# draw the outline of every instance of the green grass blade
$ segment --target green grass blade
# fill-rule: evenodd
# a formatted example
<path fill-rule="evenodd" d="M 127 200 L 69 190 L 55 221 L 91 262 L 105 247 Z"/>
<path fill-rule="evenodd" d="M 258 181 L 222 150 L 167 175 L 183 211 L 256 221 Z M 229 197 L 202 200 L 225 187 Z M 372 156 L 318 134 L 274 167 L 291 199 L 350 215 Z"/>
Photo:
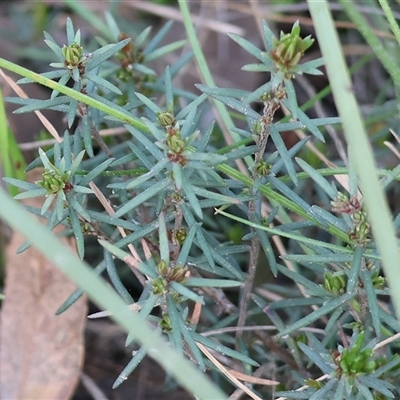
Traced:
<path fill-rule="evenodd" d="M 309 0 L 308 4 L 315 27 L 318 39 L 325 61 L 328 76 L 332 86 L 332 90 L 336 105 L 343 124 L 345 134 L 349 147 L 349 155 L 356 168 L 368 213 L 369 220 L 377 247 L 381 255 L 384 270 L 388 284 L 391 289 L 392 297 L 398 318 L 400 317 L 400 291 L 396 289 L 400 286 L 400 254 L 389 208 L 379 183 L 372 149 L 365 131 L 360 111 L 354 95 L 351 89 L 352 85 L 330 11 L 328 1 L 322 0 L 317 2 Z M 351 2 L 340 1 L 345 7 L 354 6 Z M 400 69 L 396 66 L 396 74 L 400 74 Z"/>

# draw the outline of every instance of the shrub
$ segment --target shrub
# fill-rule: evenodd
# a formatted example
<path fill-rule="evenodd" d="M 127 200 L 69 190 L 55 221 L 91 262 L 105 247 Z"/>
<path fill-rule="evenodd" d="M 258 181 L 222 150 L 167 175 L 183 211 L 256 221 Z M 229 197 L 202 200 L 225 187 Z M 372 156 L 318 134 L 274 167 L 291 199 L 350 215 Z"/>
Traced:
<path fill-rule="evenodd" d="M 206 85 L 196 85 L 202 94 L 196 95 L 174 86 L 173 80 L 192 55 L 185 54 L 159 76 L 151 69 L 149 62 L 183 46 L 184 41 L 159 46 L 172 24 L 168 23 L 152 39 L 148 28 L 134 38 L 120 30 L 115 19 L 106 13 L 107 30 L 101 31 L 100 48 L 87 50 L 69 18 L 67 22 L 67 44 L 61 45 L 45 32 L 45 42 L 55 54 L 54 70 L 38 75 L 1 60 L 0 65 L 25 76 L 19 83 L 37 82 L 54 89 L 49 100 L 7 99 L 21 106 L 17 113 L 46 109 L 58 110 L 66 116 L 69 128 L 79 121 L 72 135 L 67 131 L 47 152 L 39 148 L 39 157 L 26 168 L 44 167 L 43 180 L 31 183 L 9 177 L 4 180 L 24 191 L 14 198 L 45 197 L 42 208 L 29 211 L 46 218 L 49 230 L 61 224 L 76 240 L 79 257 L 84 260 L 88 236 L 96 236 L 102 256 L 86 276 L 78 272 L 82 265 L 70 258 L 76 268 L 68 271 L 82 287 L 61 304 L 58 313 L 67 310 L 86 289 L 98 303 L 114 312 L 114 318 L 128 329 L 127 345 L 134 341 L 142 345 L 114 383 L 120 386 L 147 353 L 165 366 L 181 384 L 202 398 L 223 398 L 221 391 L 208 382 L 205 387 L 189 380 L 199 377 L 185 372 L 187 363 L 173 365 L 159 351 L 164 351 L 173 357 L 185 356 L 202 371 L 217 369 L 254 398 L 270 396 L 276 390 L 249 388 L 237 383 L 234 372 L 262 373 L 266 365 L 274 365 L 272 387 L 279 383 L 277 396 L 289 398 L 320 399 L 335 395 L 334 399 L 394 398 L 400 389 L 397 383 L 399 359 L 388 345 L 382 354 L 377 342 L 399 331 L 399 324 L 388 305 L 389 290 L 381 270 L 381 257 L 371 233 L 371 208 L 367 208 L 360 193 L 354 168 L 314 166 L 299 157 L 312 140 L 325 142 L 324 126 L 341 123 L 339 117 L 311 118 L 299 107 L 293 82 L 298 74 L 320 74 L 321 59 L 302 62 L 303 55 L 313 43 L 312 37 L 301 38 L 299 23 L 294 23 L 291 32 L 275 37 L 265 21 L 262 26 L 265 49 L 259 49 L 242 37 L 231 34 L 231 38 L 258 60 L 243 68 L 250 72 L 268 72 L 270 79 L 253 92 L 230 88 L 218 88 L 206 77 Z M 222 108 L 221 117 L 235 144 L 223 147 L 215 137 L 224 126 L 206 125 L 201 114 L 211 106 L 207 99 L 214 99 Z M 134 275 L 138 295 L 134 298 L 124 285 L 117 259 Z M 280 133 L 299 130 L 309 134 L 288 149 Z M 119 297 L 113 304 L 109 290 L 94 276 L 106 272 Z M 101 137 L 102 129 L 126 129 L 119 141 Z M 146 339 L 149 331 L 145 321 L 168 340 L 175 353 L 155 334 Z M 187 28 L 196 57 L 202 56 L 192 31 Z M 277 121 L 273 116 L 283 106 L 291 116 Z M 304 195 L 311 179 L 315 183 L 313 196 Z M 185 4 L 181 6 L 186 25 L 191 25 Z M 224 105 L 236 112 L 234 121 Z M 271 141 L 276 150 L 271 153 L 266 147 Z M 350 178 L 338 180 L 335 176 L 345 174 Z M 378 171 L 389 179 L 390 171 Z M 19 224 L 15 214 L 9 222 Z M 252 105 L 261 104 L 261 114 Z M 226 391 L 231 389 L 214 378 Z M 269 272 L 274 276 L 265 284 Z"/>

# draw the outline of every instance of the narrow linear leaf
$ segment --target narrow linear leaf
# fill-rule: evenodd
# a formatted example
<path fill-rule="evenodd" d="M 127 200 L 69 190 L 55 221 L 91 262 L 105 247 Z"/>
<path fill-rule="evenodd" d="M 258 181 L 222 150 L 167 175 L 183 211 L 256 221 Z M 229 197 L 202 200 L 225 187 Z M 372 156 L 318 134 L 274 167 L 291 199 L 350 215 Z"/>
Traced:
<path fill-rule="evenodd" d="M 69 209 L 69 216 L 71 223 L 73 232 L 76 239 L 76 244 L 78 252 L 80 259 L 84 258 L 85 251 L 85 247 L 83 235 L 78 215 L 77 211 L 72 207 L 74 206 L 70 206 Z"/>
<path fill-rule="evenodd" d="M 24 181 L 18 179 L 6 177 L 2 178 L 4 182 L 8 183 L 23 190 L 27 191 L 38 190 L 40 187 L 38 185 Z"/>
<path fill-rule="evenodd" d="M 171 328 L 171 332 L 170 334 L 173 340 L 173 344 L 174 346 L 180 354 L 183 354 L 183 344 L 181 328 L 181 322 L 179 317 L 179 313 L 176 307 L 171 295 L 169 294 L 166 296 L 167 314 L 170 320 Z"/>
<path fill-rule="evenodd" d="M 179 265 L 186 265 L 189 253 L 192 247 L 195 236 L 196 233 L 199 226 L 199 224 L 195 224 L 191 226 L 189 231 L 181 248 L 180 251 L 178 258 L 176 260 L 176 264 Z M 186 280 L 185 282 L 185 287 L 186 285 Z"/>
<path fill-rule="evenodd" d="M 107 272 L 110 279 L 115 288 L 120 295 L 127 304 L 133 304 L 134 300 L 125 287 L 121 281 L 116 268 L 113 258 L 109 252 L 104 248 L 104 261 L 106 265 Z"/>
<path fill-rule="evenodd" d="M 303 160 L 299 158 L 295 158 L 295 159 L 298 164 L 303 170 L 304 171 L 308 173 L 311 179 L 319 185 L 324 192 L 328 194 L 328 195 L 332 200 L 336 198 L 337 194 L 337 192 L 325 178 L 306 162 Z"/>
<path fill-rule="evenodd" d="M 193 332 L 194 332 L 186 323 L 180 315 L 180 320 L 181 330 L 183 334 L 185 340 L 195 359 L 197 360 L 199 368 L 203 371 L 206 371 L 206 369 L 202 353 L 199 349 L 197 345 L 193 336 Z"/>
<path fill-rule="evenodd" d="M 118 218 L 124 215 L 144 202 L 153 197 L 165 189 L 171 184 L 169 179 L 165 177 L 165 179 L 161 181 L 156 183 L 148 189 L 134 197 L 117 210 L 118 211 L 114 214 L 116 218 Z"/>
<path fill-rule="evenodd" d="M 197 278 L 190 278 L 185 281 L 185 286 L 192 287 L 217 287 L 222 288 L 235 287 L 239 287 L 243 285 L 243 283 L 238 281 L 228 280 L 215 279 Z"/>
<path fill-rule="evenodd" d="M 99 65 L 105 60 L 109 58 L 127 45 L 131 40 L 131 38 L 127 38 L 115 44 L 110 44 L 102 47 L 92 53 L 92 59 L 90 59 L 85 68 L 89 71 L 92 70 Z"/>
<path fill-rule="evenodd" d="M 333 329 L 336 330 L 334 327 L 341 315 L 343 314 L 344 310 L 340 308 L 339 308 L 333 312 L 330 317 L 325 327 L 325 332 L 330 332 L 332 328 Z"/>
<path fill-rule="evenodd" d="M 170 263 L 170 256 L 169 241 L 168 236 L 167 229 L 163 212 L 161 212 L 158 219 L 159 223 L 159 242 L 160 254 L 161 260 L 163 260 L 168 266 Z"/>
<path fill-rule="evenodd" d="M 366 399 L 374 400 L 376 398 L 370 392 L 370 397 L 367 396 L 365 392 L 368 390 L 367 387 L 369 387 L 383 394 L 388 398 L 395 398 L 393 394 L 389 389 L 395 390 L 395 387 L 388 382 L 363 376 L 362 375 L 356 378 L 356 385 L 359 390 L 364 394 Z"/>
<path fill-rule="evenodd" d="M 170 283 L 170 287 L 178 293 L 184 297 L 193 301 L 205 305 L 203 297 L 198 295 L 183 285 L 177 282 L 174 281 Z"/>
<path fill-rule="evenodd" d="M 195 332 L 193 332 L 193 336 L 196 341 L 199 342 L 205 346 L 210 348 L 216 351 L 221 354 L 238 360 L 256 367 L 260 365 L 250 358 L 238 352 L 218 343 L 214 342 L 214 341 Z"/>
<path fill-rule="evenodd" d="M 156 114 L 162 112 L 162 109 L 156 104 L 147 97 L 144 95 L 138 92 L 135 92 L 135 94 L 143 104 Z"/>
<path fill-rule="evenodd" d="M 297 298 L 281 300 L 278 300 L 274 302 L 270 305 L 271 309 L 275 309 L 274 310 L 283 308 L 292 307 L 297 307 L 308 306 L 317 304 L 321 304 L 325 301 L 327 301 L 323 298 L 313 297 L 307 297 L 305 298 Z"/>
<path fill-rule="evenodd" d="M 142 346 L 135 354 L 131 360 L 125 367 L 118 377 L 114 383 L 112 387 L 114 389 L 120 386 L 124 381 L 128 379 L 129 375 L 133 372 L 140 363 L 143 360 L 147 353 L 147 350 Z"/>
<path fill-rule="evenodd" d="M 236 198 L 223 195 L 218 193 L 212 192 L 202 188 L 193 186 L 193 189 L 194 193 L 202 197 L 221 201 L 222 202 L 229 204 L 238 204 L 240 201 Z"/>
<path fill-rule="evenodd" d="M 348 274 L 347 291 L 347 293 L 353 293 L 357 284 L 358 284 L 359 280 L 359 274 L 361 266 L 361 261 L 363 253 L 363 249 L 364 250 L 362 246 L 356 246 L 353 255 L 352 263 L 351 264 L 351 268 Z"/>
<path fill-rule="evenodd" d="M 171 28 L 173 24 L 173 20 L 170 20 L 162 27 L 150 41 L 147 45 L 143 52 L 144 54 L 148 54 L 150 53 L 159 45 Z M 145 37 L 149 34 L 150 30 L 149 32 L 146 32 Z"/>
<path fill-rule="evenodd" d="M 56 310 L 55 315 L 59 315 L 61 314 L 74 304 L 84 293 L 84 292 L 81 288 L 77 288 L 65 301 L 64 303 L 60 305 L 60 307 Z M 104 270 L 106 269 L 106 265 L 104 261 L 102 261 L 95 267 L 93 271 L 98 275 L 101 275 Z"/>
<path fill-rule="evenodd" d="M 360 274 L 364 287 L 368 302 L 369 310 L 371 315 L 373 327 L 378 338 L 381 336 L 381 323 L 379 315 L 379 307 L 374 287 L 371 278 L 370 273 L 366 268 L 361 268 Z"/>
<path fill-rule="evenodd" d="M 17 194 L 19 195 L 14 196 L 14 199 L 19 200 L 26 199 L 30 198 L 41 197 L 46 195 L 46 190 L 44 189 L 34 189 L 36 190 L 32 190 L 25 192 Z"/>
<path fill-rule="evenodd" d="M 215 261 L 212 254 L 211 249 L 208 243 L 203 234 L 202 229 L 198 229 L 196 233 L 196 237 L 197 241 L 196 243 L 203 253 L 211 269 L 211 270 L 215 270 Z M 197 222 L 187 206 L 183 204 L 181 207 L 185 219 L 188 226 L 192 226 Z"/>
<path fill-rule="evenodd" d="M 285 196 L 289 199 L 294 202 L 299 206 L 305 211 L 308 212 L 311 206 L 285 184 L 278 179 L 272 176 L 268 176 L 267 179 L 271 184 Z M 296 180 L 297 182 L 297 177 Z"/>
<path fill-rule="evenodd" d="M 280 332 L 279 332 L 278 336 L 282 337 L 288 334 L 306 326 L 319 319 L 323 316 L 326 315 L 347 302 L 354 296 L 354 294 L 348 295 L 350 294 L 346 294 L 328 302 L 320 308 L 314 311 L 310 314 L 303 318 L 302 318 L 289 326 Z"/>
<path fill-rule="evenodd" d="M 189 182 L 188 182 L 186 174 L 184 176 L 183 174 L 182 184 L 182 188 L 185 195 L 194 213 L 201 219 L 203 218 L 203 215 L 201 207 L 195 193 L 194 186 Z"/>
<path fill-rule="evenodd" d="M 340 263 L 351 262 L 353 258 L 353 254 L 336 254 L 332 253 L 328 255 L 322 255 L 310 254 L 304 255 L 290 254 L 282 255 L 281 258 L 286 260 L 305 263 L 309 262 L 310 263 L 323 263 L 323 264 L 335 262 Z"/>
<path fill-rule="evenodd" d="M 120 89 L 113 84 L 107 80 L 93 73 L 89 73 L 84 74 L 86 78 L 94 83 L 98 86 L 102 87 L 109 90 L 109 91 L 122 96 L 123 94 Z"/>
<path fill-rule="evenodd" d="M 146 58 L 145 56 L 146 61 L 151 61 L 161 57 L 178 49 L 183 47 L 187 42 L 186 40 L 181 40 L 169 44 L 157 49 L 152 52 L 148 54 L 146 54 Z"/>
<path fill-rule="evenodd" d="M 313 395 L 308 399 L 311 400 L 325 400 L 329 394 L 330 395 L 332 392 L 332 390 L 336 390 L 335 388 L 338 384 L 337 380 L 331 379 L 320 389 Z"/>
<path fill-rule="evenodd" d="M 74 198 L 72 198 L 68 201 L 70 202 L 70 206 L 72 206 L 81 217 L 90 222 L 91 222 L 91 220 L 90 216 L 87 212 L 85 208 Z"/>
<path fill-rule="evenodd" d="M 237 34 L 232 33 L 227 35 L 244 49 L 259 60 L 265 63 L 271 63 L 271 69 L 273 65 L 271 60 L 268 59 L 265 52 L 263 52 L 258 48 L 255 46 L 250 42 Z"/>

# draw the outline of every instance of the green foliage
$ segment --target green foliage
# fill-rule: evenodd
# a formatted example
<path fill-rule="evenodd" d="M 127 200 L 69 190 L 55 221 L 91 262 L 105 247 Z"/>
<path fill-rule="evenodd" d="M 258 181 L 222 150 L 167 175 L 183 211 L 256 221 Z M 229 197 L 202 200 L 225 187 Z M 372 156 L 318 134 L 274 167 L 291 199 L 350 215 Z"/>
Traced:
<path fill-rule="evenodd" d="M 247 71 L 270 73 L 270 79 L 253 92 L 197 84 L 202 94 L 197 96 L 174 86 L 173 79 L 192 56 L 186 54 L 159 75 L 151 68 L 151 61 L 182 47 L 184 40 L 158 47 L 172 25 L 167 24 L 151 39 L 149 28 L 137 35 L 121 31 L 116 20 L 107 12 L 105 26 L 96 42 L 82 45 L 80 31 L 75 31 L 72 20 L 67 19 L 67 44 L 60 45 L 46 32 L 45 41 L 57 59 L 51 65 L 55 70 L 38 75 L 12 67 L 25 76 L 19 83 L 39 82 L 53 89 L 49 100 L 8 98 L 20 106 L 17 113 L 46 109 L 56 110 L 67 116 L 69 126 L 78 125 L 73 135 L 65 132 L 61 141 L 46 151 L 39 149 L 39 156 L 27 169 L 44 166 L 43 179 L 33 184 L 9 176 L 5 181 L 23 191 L 14 198 L 44 197 L 43 207 L 29 210 L 45 218 L 50 229 L 63 224 L 66 233 L 75 235 L 79 257 L 84 259 L 88 235 L 97 237 L 96 275 L 105 271 L 120 299 L 143 321 L 150 323 L 156 332 L 165 336 L 173 348 L 203 371 L 216 367 L 200 350 L 198 343 L 210 348 L 231 365 L 241 364 L 250 375 L 256 366 L 274 363 L 276 381 L 282 382 L 280 396 L 313 399 L 357 399 L 383 395 L 392 398 L 400 394 L 400 387 L 395 382 L 399 360 L 389 344 L 382 359 L 374 348 L 378 341 L 399 331 L 400 325 L 387 305 L 390 292 L 381 273 L 381 258 L 371 233 L 369 213 L 358 193 L 358 182 L 351 167 L 319 170 L 297 156 L 306 147 L 309 136 L 288 149 L 280 133 L 301 128 L 317 141 L 324 142 L 323 126 L 341 123 L 336 117 L 311 119 L 299 106 L 293 79 L 300 74 L 319 75 L 322 59 L 301 62 L 304 52 L 314 43 L 311 37 L 301 39 L 299 23 L 295 23 L 290 33 L 275 36 L 265 21 L 261 24 L 265 49 L 259 49 L 241 36 L 229 36 L 260 63 L 244 66 Z M 207 125 L 201 115 L 209 109 L 208 97 L 242 115 L 245 126 L 231 128 L 239 140 L 232 146 L 216 149 L 210 138 L 221 130 L 212 123 Z M 116 380 L 113 387 L 119 386 L 152 349 L 142 345 Z M 243 329 L 257 325 L 258 320 L 267 321 L 279 335 L 269 340 L 256 330 L 244 336 Z M 131 294 L 116 266 L 115 257 L 133 274 L 138 291 L 137 296 Z M 126 128 L 126 135 L 121 142 L 105 142 L 100 135 L 101 128 Z M 288 279 L 290 290 L 271 283 L 259 285 L 255 280 L 256 269 L 264 275 Z M 57 313 L 66 311 L 84 293 L 79 288 L 60 306 Z M 291 112 L 292 120 L 275 121 L 275 113 L 282 105 Z M 289 252 L 280 254 L 282 264 L 277 261 L 276 237 L 284 240 Z M 339 187 L 333 176 L 345 173 L 353 178 L 348 186 Z M 322 341 L 306 331 L 317 323 L 324 328 Z M 314 189 L 318 196 L 304 196 L 305 179 L 315 182 Z M 126 343 L 145 343 L 130 327 Z M 317 380 L 316 369 L 327 375 L 325 384 Z M 388 179 L 399 179 L 392 171 L 380 171 Z M 246 160 L 248 169 L 245 174 L 236 165 Z M 261 114 L 251 106 L 255 101 L 262 105 Z M 314 367 L 312 380 L 305 371 L 310 366 Z M 192 310 L 199 307 L 202 311 L 200 320 Z M 264 388 L 262 394 L 266 399 L 272 393 Z M 302 384 L 308 385 L 305 391 L 295 391 Z M 276 150 L 266 148 L 271 139 Z M 191 388 L 201 398 L 203 390 Z M 273 207 L 266 213 L 267 201 Z M 10 66 L 0 59 L 0 66 Z M 106 211 L 94 199 L 95 195 Z"/>

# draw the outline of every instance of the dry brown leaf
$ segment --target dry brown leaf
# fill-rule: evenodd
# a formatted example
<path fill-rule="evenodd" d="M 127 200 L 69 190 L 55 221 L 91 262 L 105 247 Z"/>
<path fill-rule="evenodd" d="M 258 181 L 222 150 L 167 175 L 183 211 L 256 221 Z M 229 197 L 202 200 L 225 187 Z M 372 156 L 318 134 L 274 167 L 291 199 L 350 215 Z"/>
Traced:
<path fill-rule="evenodd" d="M 24 238 L 15 232 L 6 251 L 7 262 L 6 266 L 5 295 L 0 316 L 0 398 L 6 400 L 65 400 L 71 398 L 79 379 L 84 357 L 84 331 L 87 312 L 87 298 L 82 298 L 63 314 L 56 316 L 55 311 L 76 287 L 66 276 L 47 260 L 36 249 L 31 248 L 19 255 L 15 254 L 16 249 L 24 242 Z M 30 204 L 40 208 L 42 199 L 33 199 Z M 75 249 L 72 241 L 64 238 L 65 245 Z M 33 181 L 40 178 L 31 176 L 28 180 Z"/>

